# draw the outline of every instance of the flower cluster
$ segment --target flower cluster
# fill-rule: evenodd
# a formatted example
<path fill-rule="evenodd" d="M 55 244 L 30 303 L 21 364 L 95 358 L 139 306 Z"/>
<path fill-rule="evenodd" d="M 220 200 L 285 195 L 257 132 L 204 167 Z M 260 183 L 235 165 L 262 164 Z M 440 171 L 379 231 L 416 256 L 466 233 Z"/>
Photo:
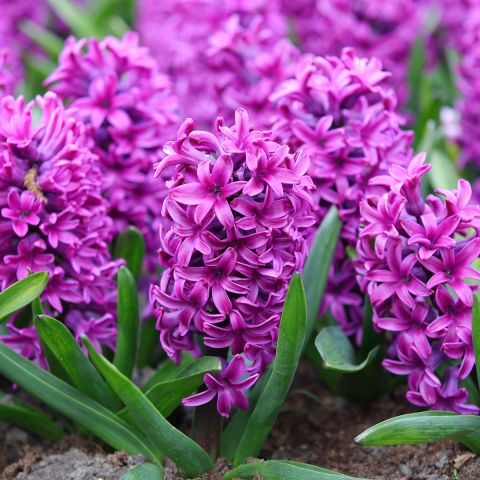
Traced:
<path fill-rule="evenodd" d="M 411 49 L 416 39 L 425 14 L 424 2 L 417 0 L 398 0 L 387 2 L 380 0 L 359 1 L 355 0 L 331 0 L 327 1 L 305 0 L 294 2 L 283 0 L 284 9 L 293 20 L 295 33 L 298 37 L 303 51 L 319 55 L 339 54 L 345 46 L 353 47 L 362 56 L 379 58 L 393 75 L 389 81 L 393 84 L 402 103 L 406 100 L 408 63 Z"/>
<path fill-rule="evenodd" d="M 159 246 L 157 233 L 159 220 L 158 206 L 163 200 L 165 192 L 153 178 L 153 164 L 161 158 L 163 143 L 174 130 L 177 104 L 172 94 L 168 78 L 159 72 L 157 65 L 147 49 L 139 46 L 137 34 L 128 33 L 121 39 L 107 37 L 101 41 L 94 39 L 83 39 L 78 41 L 69 37 L 61 54 L 58 67 L 48 78 L 46 82 L 62 98 L 68 100 L 77 112 L 77 117 L 89 126 L 89 131 L 95 143 L 95 153 L 99 156 L 104 176 L 104 192 L 110 207 L 109 216 L 113 218 L 116 234 L 120 233 L 130 224 L 140 229 L 145 236 L 147 248 L 147 265 L 151 271 L 155 268 L 155 253 Z"/>
<path fill-rule="evenodd" d="M 305 56 L 298 65 L 295 77 L 282 83 L 271 98 L 278 110 L 272 130 L 279 141 L 287 144 L 294 150 L 301 148 L 308 153 L 311 160 L 308 173 L 317 187 L 314 197 L 318 224 L 322 221 L 330 206 L 336 205 L 344 225 L 327 287 L 322 313 L 329 309 L 347 334 L 360 338 L 362 321 L 362 300 L 355 278 L 355 270 L 345 250 L 356 245 L 359 223 L 359 201 L 377 188 L 369 183 L 370 178 L 386 172 L 391 165 L 406 165 L 410 156 L 411 133 L 400 130 L 402 120 L 395 111 L 396 105 L 395 93 L 383 86 L 390 73 L 383 71 L 381 62 L 375 59 L 368 60 L 356 57 L 353 50 L 345 49 L 340 57 L 321 57 Z"/>
<path fill-rule="evenodd" d="M 219 114 L 232 121 L 235 109 L 241 106 L 247 107 L 257 124 L 264 125 L 269 112 L 267 99 L 275 84 L 285 76 L 296 50 L 287 39 L 287 29 L 286 20 L 280 11 L 276 0 L 250 0 L 246 2 L 237 0 L 170 0 L 159 2 L 151 0 L 143 0 L 139 2 L 137 27 L 145 44 L 151 48 L 162 69 L 171 76 L 185 116 L 192 117 L 200 125 L 210 128 Z"/>
<path fill-rule="evenodd" d="M 408 399 L 412 404 L 438 409 L 454 410 L 460 413 L 479 413 L 480 409 L 468 403 L 468 393 L 460 384 L 471 372 L 475 362 L 472 340 L 472 307 L 476 281 L 480 280 L 480 272 L 471 266 L 480 254 L 480 206 L 471 204 L 471 186 L 466 180 L 459 180 L 457 190 L 438 190 L 436 195 L 429 195 L 424 201 L 421 191 L 421 178 L 431 167 L 424 163 L 425 154 L 420 154 L 411 161 L 408 168 L 392 167 L 389 176 L 376 177 L 372 182 L 387 189 L 385 193 L 373 196 L 361 202 L 362 226 L 357 247 L 359 257 L 357 263 L 363 286 L 370 296 L 374 312 L 374 325 L 394 334 L 394 344 L 384 365 L 387 370 L 398 375 L 408 375 Z"/>
<path fill-rule="evenodd" d="M 173 166 L 174 172 L 161 213 L 171 222 L 170 228 L 159 228 L 162 245 L 159 254 L 164 271 L 160 284 L 151 288 L 151 300 L 158 314 L 157 326 L 163 348 L 174 361 L 179 361 L 183 351 L 199 354 L 201 344 L 215 354 L 226 359 L 229 349 L 234 357 L 218 377 L 206 376 L 207 391 L 185 400 L 185 405 L 198 405 L 211 400 L 218 394 L 218 412 L 226 417 L 232 405 L 243 409 L 247 403 L 243 391 L 252 385 L 274 357 L 281 311 L 289 282 L 293 274 L 303 268 L 308 246 L 301 232 L 313 224 L 311 195 L 312 181 L 305 174 L 309 164 L 308 158 L 299 150 L 295 155 L 289 154 L 289 148 L 272 141 L 271 133 L 252 130 L 246 110 L 238 109 L 235 116 L 235 125 L 229 129 L 219 117 L 214 133 L 194 130 L 192 121 L 188 120 L 181 126 L 176 140 L 165 144 L 166 157 L 156 166 L 156 175 Z M 251 375 L 240 381 L 244 373 Z"/>
<path fill-rule="evenodd" d="M 32 121 L 34 102 L 26 104 L 23 98 L 3 97 L 0 101 L 0 259 L 0 289 L 2 290 L 32 272 L 48 271 L 50 278 L 42 297 L 47 311 L 64 320 L 78 337 L 87 330 L 95 343 L 106 340 L 106 344 L 113 347 L 116 332 L 115 321 L 115 285 L 113 277 L 118 264 L 111 260 L 107 244 L 113 237 L 113 225 L 107 214 L 108 207 L 101 195 L 102 178 L 96 157 L 91 151 L 84 125 L 75 119 L 73 111 L 65 109 L 54 93 L 48 93 L 43 97 L 37 97 L 36 105 L 42 112 L 38 124 L 34 125 Z M 42 363 L 40 346 L 33 327 L 18 328 L 13 323 L 7 324 L 10 334 L 0 339 L 36 361 Z"/>

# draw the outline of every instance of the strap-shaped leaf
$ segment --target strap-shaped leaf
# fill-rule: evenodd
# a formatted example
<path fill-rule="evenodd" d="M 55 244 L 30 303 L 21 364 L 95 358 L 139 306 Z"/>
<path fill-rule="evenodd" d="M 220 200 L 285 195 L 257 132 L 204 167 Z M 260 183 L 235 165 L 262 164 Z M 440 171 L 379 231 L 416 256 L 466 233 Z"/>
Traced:
<path fill-rule="evenodd" d="M 76 422 L 115 449 L 122 450 L 132 454 L 144 454 L 151 460 L 156 459 L 145 438 L 128 424 L 100 404 L 91 399 L 68 384 L 19 355 L 0 342 L 0 374 L 4 376 L 52 408 Z"/>
<path fill-rule="evenodd" d="M 321 301 L 325 288 L 331 263 L 342 224 L 339 218 L 337 209 L 332 206 L 322 222 L 316 235 L 305 266 L 302 277 L 305 290 L 307 305 L 307 323 L 306 338 L 309 339 L 313 332 L 318 317 L 318 313 Z"/>
<path fill-rule="evenodd" d="M 48 272 L 38 272 L 30 275 L 15 283 L 0 293 L 0 321 L 6 321 L 11 315 L 29 304 L 41 295 L 47 284 L 48 280 Z"/>
<path fill-rule="evenodd" d="M 477 377 L 477 381 L 480 389 L 480 303 L 476 294 L 474 297 L 474 303 L 472 311 L 472 337 L 475 356 L 475 360 Z"/>
<path fill-rule="evenodd" d="M 197 361 L 194 357 L 186 353 L 185 353 L 180 364 L 176 364 L 169 359 L 165 360 L 157 369 L 153 374 L 142 387 L 142 391 L 146 392 L 147 391 L 158 383 L 162 383 L 177 378 L 187 369 Z"/>
<path fill-rule="evenodd" d="M 42 343 L 46 345 L 68 376 L 69 383 L 76 387 L 79 391 L 110 409 L 114 410 L 119 407 L 119 401 L 83 352 L 70 331 L 63 323 L 53 318 L 46 315 L 40 315 L 33 321 L 37 330 Z"/>
<path fill-rule="evenodd" d="M 203 383 L 204 375 L 208 373 L 219 373 L 221 370 L 221 364 L 219 359 L 215 357 L 201 357 L 181 373 L 176 378 L 162 382 L 156 384 L 145 392 L 145 395 L 163 416 L 168 417 L 180 404 L 182 399 L 194 393 Z M 133 421 L 128 409 L 124 409 L 117 414 L 122 418 L 128 421 Z"/>
<path fill-rule="evenodd" d="M 264 390 L 260 396 L 246 427 L 238 446 L 235 456 L 234 465 L 242 464 L 246 458 L 257 456 L 270 432 L 290 388 L 301 354 L 305 338 L 307 315 L 305 293 L 300 276 L 295 274 L 290 283 L 280 323 L 279 336 L 272 372 Z"/>
<path fill-rule="evenodd" d="M 137 280 L 140 276 L 142 269 L 145 250 L 145 243 L 144 238 L 140 231 L 136 227 L 130 226 L 123 232 L 118 237 L 115 244 L 115 258 L 122 258 L 127 262 L 127 266 L 131 273 Z"/>
<path fill-rule="evenodd" d="M 20 25 L 21 31 L 25 34 L 49 54 L 53 59 L 57 59 L 60 53 L 63 48 L 64 42 L 61 38 L 51 31 L 43 27 L 38 23 L 29 20 L 25 20 Z"/>
<path fill-rule="evenodd" d="M 367 429 L 355 438 L 355 442 L 363 446 L 412 444 L 438 441 L 452 439 L 463 443 L 475 453 L 480 455 L 480 417 L 475 415 L 460 415 L 452 412 L 436 411 L 429 411 L 398 416 L 379 423 Z"/>
<path fill-rule="evenodd" d="M 86 11 L 82 10 L 69 0 L 48 0 L 49 3 L 54 12 L 68 25 L 73 33 L 78 37 L 102 37 L 104 32 L 95 28 L 93 22 L 91 22 Z"/>
<path fill-rule="evenodd" d="M 0 421 L 3 421 L 39 436 L 49 441 L 56 442 L 60 441 L 64 436 L 64 432 L 52 422 L 50 418 L 42 412 L 30 406 L 23 404 L 11 405 L 0 403 Z"/>
<path fill-rule="evenodd" d="M 230 471 L 224 476 L 224 480 L 232 480 L 239 479 L 254 480 L 260 478 L 271 480 L 363 480 L 358 478 L 345 475 L 332 471 L 302 463 L 271 460 L 267 461 L 258 460 L 253 462 L 242 465 Z"/>
<path fill-rule="evenodd" d="M 372 362 L 379 349 L 379 345 L 369 351 L 367 356 L 362 362 L 358 362 L 352 345 L 340 327 L 334 326 L 322 328 L 315 340 L 315 346 L 323 360 L 325 368 L 338 371 L 351 373 L 360 371 Z"/>
<path fill-rule="evenodd" d="M 121 477 L 121 480 L 162 480 L 164 477 L 164 470 L 162 466 L 155 464 L 149 463 L 145 463 L 136 466 L 129 470 L 126 474 Z"/>
<path fill-rule="evenodd" d="M 115 366 L 130 379 L 135 366 L 138 343 L 139 325 L 140 323 L 137 286 L 135 279 L 126 266 L 122 266 L 119 270 L 117 277 L 118 294 L 117 323 L 118 328 L 117 339 L 114 361 Z"/>
<path fill-rule="evenodd" d="M 156 455 L 159 459 L 166 455 L 187 475 L 196 475 L 212 469 L 214 465 L 206 452 L 196 443 L 169 423 L 158 411 L 141 390 L 137 387 L 110 362 L 97 352 L 85 337 L 84 342 L 88 350 L 93 363 L 111 387 L 126 405 L 132 417 L 140 429 L 154 446 Z"/>

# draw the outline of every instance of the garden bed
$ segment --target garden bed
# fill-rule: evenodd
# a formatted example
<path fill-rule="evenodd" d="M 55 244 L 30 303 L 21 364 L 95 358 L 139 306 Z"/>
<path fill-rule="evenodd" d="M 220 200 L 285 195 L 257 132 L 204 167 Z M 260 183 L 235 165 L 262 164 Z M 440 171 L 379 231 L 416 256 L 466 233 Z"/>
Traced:
<path fill-rule="evenodd" d="M 391 397 L 383 397 L 367 407 L 353 405 L 338 397 L 334 396 L 320 384 L 315 374 L 308 365 L 302 364 L 285 406 L 262 453 L 263 458 L 296 460 L 374 480 L 477 480 L 480 476 L 480 458 L 474 456 L 460 445 L 452 442 L 444 442 L 428 445 L 362 448 L 355 445 L 352 440 L 356 435 L 376 422 L 401 414 L 411 412 L 412 408 L 403 399 L 403 393 L 400 388 Z M 123 453 L 116 453 L 92 441 L 76 437 L 68 437 L 58 445 L 45 444 L 15 428 L 1 424 L 0 457 L 1 478 L 7 480 L 98 480 L 117 480 L 133 466 L 142 460 L 141 456 L 129 456 Z M 181 478 L 174 474 L 172 469 L 167 469 L 165 479 L 172 480 Z M 317 398 L 303 394 L 306 386 Z"/>

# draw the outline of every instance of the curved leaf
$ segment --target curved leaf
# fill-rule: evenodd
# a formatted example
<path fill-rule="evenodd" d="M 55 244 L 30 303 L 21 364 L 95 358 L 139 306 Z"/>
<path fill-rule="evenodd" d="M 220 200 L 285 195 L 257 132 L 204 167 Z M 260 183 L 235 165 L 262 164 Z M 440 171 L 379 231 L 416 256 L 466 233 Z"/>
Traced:
<path fill-rule="evenodd" d="M 53 10 L 70 28 L 73 33 L 78 37 L 102 37 L 104 32 L 95 29 L 86 12 L 78 7 L 70 0 L 47 0 Z"/>
<path fill-rule="evenodd" d="M 117 309 L 117 323 L 118 327 L 117 340 L 114 358 L 114 365 L 130 379 L 136 362 L 140 321 L 139 314 L 138 296 L 137 285 L 135 279 L 126 266 L 121 266 L 118 272 L 117 279 L 118 292 Z"/>
<path fill-rule="evenodd" d="M 100 404 L 92 400 L 68 384 L 19 355 L 0 342 L 0 374 L 4 376 L 46 404 L 79 424 L 115 449 L 122 450 L 132 454 L 144 454 L 150 459 L 156 458 L 144 438 L 132 429 L 132 427 Z"/>
<path fill-rule="evenodd" d="M 0 293 L 0 321 L 6 321 L 9 317 L 9 316 L 28 305 L 41 295 L 47 284 L 49 276 L 47 272 L 38 272 L 27 276 L 12 285 Z"/>
<path fill-rule="evenodd" d="M 154 464 L 150 463 L 145 463 L 136 466 L 129 470 L 126 474 L 121 477 L 121 480 L 162 480 L 164 477 L 164 469 L 159 465 Z"/>
<path fill-rule="evenodd" d="M 231 480 L 240 479 L 255 480 L 260 477 L 266 480 L 358 480 L 362 479 L 345 475 L 318 467 L 313 466 L 297 462 L 292 462 L 271 460 L 267 461 L 258 460 L 240 466 L 225 474 L 224 480 Z"/>
<path fill-rule="evenodd" d="M 379 345 L 369 351 L 367 356 L 362 362 L 358 363 L 356 357 L 353 347 L 351 343 L 343 332 L 340 327 L 334 326 L 322 328 L 315 340 L 315 347 L 322 358 L 324 363 L 324 367 L 327 369 L 351 373 L 360 371 L 372 362 L 379 349 Z"/>
<path fill-rule="evenodd" d="M 477 381 L 480 388 L 480 303 L 476 294 L 474 297 L 474 303 L 472 311 L 472 338 L 475 356 L 476 371 L 477 375 Z"/>
<path fill-rule="evenodd" d="M 389 419 L 367 429 L 355 438 L 355 442 L 363 446 L 411 444 L 430 442 L 452 439 L 463 443 L 478 455 L 480 451 L 480 417 L 473 415 L 460 415 L 452 412 L 436 411 L 430 411 L 404 415 Z"/>
<path fill-rule="evenodd" d="M 132 417 L 154 447 L 156 457 L 160 460 L 165 453 L 187 475 L 195 475 L 213 469 L 214 465 L 206 452 L 196 443 L 169 423 L 158 411 L 141 390 L 137 387 L 111 363 L 97 352 L 85 337 L 84 342 L 88 350 L 93 363 L 111 387 L 126 405 Z"/>
<path fill-rule="evenodd" d="M 114 254 L 115 258 L 123 258 L 127 263 L 128 268 L 137 281 L 140 276 L 142 269 L 145 250 L 145 241 L 143 236 L 137 228 L 130 226 L 118 236 L 115 245 L 115 250 Z"/>
<path fill-rule="evenodd" d="M 34 323 L 42 343 L 46 345 L 68 376 L 69 382 L 81 392 L 110 409 L 118 408 L 119 403 L 113 393 L 93 366 L 83 352 L 70 331 L 63 323 L 53 318 L 46 315 L 40 315 L 34 321 Z"/>
<path fill-rule="evenodd" d="M 292 279 L 288 290 L 280 324 L 279 337 L 271 375 L 254 409 L 239 443 L 235 456 L 234 465 L 240 465 L 246 458 L 257 456 L 270 432 L 290 388 L 301 354 L 305 338 L 307 314 L 305 294 L 300 276 L 296 273 Z"/>
<path fill-rule="evenodd" d="M 339 218 L 337 208 L 332 206 L 322 222 L 316 235 L 303 272 L 302 277 L 305 288 L 305 292 L 307 305 L 307 320 L 306 339 L 308 340 L 312 334 L 318 317 L 318 313 L 325 287 L 331 263 L 336 246 L 342 223 Z"/>

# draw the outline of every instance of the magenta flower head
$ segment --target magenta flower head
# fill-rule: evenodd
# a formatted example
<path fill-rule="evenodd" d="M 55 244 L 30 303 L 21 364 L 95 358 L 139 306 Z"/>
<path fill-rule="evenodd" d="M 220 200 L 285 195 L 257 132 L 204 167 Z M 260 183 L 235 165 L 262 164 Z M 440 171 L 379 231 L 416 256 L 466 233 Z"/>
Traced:
<path fill-rule="evenodd" d="M 65 321 L 76 334 L 80 326 L 84 331 L 87 320 L 94 322 L 99 318 L 107 319 L 103 327 L 109 331 L 110 344 L 115 338 L 115 288 L 114 277 L 118 264 L 111 259 L 107 245 L 113 236 L 112 220 L 107 216 L 108 206 L 101 194 L 102 179 L 97 157 L 91 151 L 91 146 L 83 124 L 76 120 L 74 111 L 65 109 L 55 94 L 48 93 L 43 97 L 37 97 L 36 102 L 25 103 L 23 98 L 3 97 L 0 102 L 0 286 L 2 290 L 32 272 L 48 271 L 50 279 L 42 298 L 46 311 Z M 34 329 L 16 328 L 14 322 L 6 326 L 12 333 L 0 339 L 41 363 L 39 344 Z M 32 122 L 32 113 L 35 103 L 42 113 L 37 124 Z"/>
<path fill-rule="evenodd" d="M 167 229 L 165 221 L 160 228 L 161 248 L 159 254 L 164 271 L 160 283 L 151 287 L 151 300 L 158 316 L 157 326 L 163 348 L 174 361 L 180 361 L 183 350 L 198 356 L 202 347 L 226 360 L 220 377 L 206 376 L 207 391 L 185 400 L 185 405 L 199 405 L 218 397 L 218 412 L 227 417 L 231 407 L 245 408 L 247 404 L 243 391 L 251 386 L 272 360 L 277 340 L 280 317 L 288 285 L 293 274 L 302 269 L 308 248 L 302 232 L 313 224 L 311 192 L 312 182 L 305 174 L 309 164 L 308 157 L 299 150 L 295 155 L 289 154 L 289 148 L 272 140 L 271 133 L 252 130 L 247 112 L 238 108 L 233 128 L 225 126 L 222 118 L 218 119 L 214 133 L 193 130 L 193 121 L 188 120 L 182 125 L 175 141 L 167 142 L 165 149 L 166 157 L 156 165 L 156 174 L 160 176 L 165 169 L 174 168 L 174 174 L 168 185 L 168 195 L 163 204 L 162 213 L 171 224 Z M 227 364 L 228 351 L 234 356 Z"/>
<path fill-rule="evenodd" d="M 361 203 L 362 221 L 357 249 L 359 257 L 356 262 L 362 285 L 371 298 L 374 314 L 374 323 L 378 328 L 391 333 L 395 339 L 394 348 L 390 349 L 391 357 L 384 361 L 385 368 L 395 374 L 408 376 L 408 400 L 416 405 L 445 410 L 454 410 L 460 413 L 479 413 L 480 409 L 468 403 L 468 392 L 459 384 L 470 375 L 475 362 L 472 340 L 472 309 L 474 292 L 478 289 L 473 281 L 480 281 L 480 272 L 471 266 L 480 255 L 480 206 L 471 203 L 472 189 L 467 181 L 459 180 L 457 190 L 440 190 L 421 201 L 421 178 L 431 166 L 422 164 L 426 156 L 422 154 L 414 158 L 407 169 L 391 168 L 390 175 L 373 178 L 370 182 L 384 187 L 386 191 L 371 195 Z M 443 374 L 445 364 L 452 366 Z"/>
<path fill-rule="evenodd" d="M 164 192 L 153 179 L 153 165 L 161 156 L 161 148 L 176 122 L 176 99 L 171 95 L 169 78 L 159 73 L 156 63 L 147 49 L 139 46 L 137 34 L 128 33 L 121 39 L 107 37 L 101 41 L 94 39 L 68 39 L 61 55 L 58 68 L 49 76 L 46 82 L 62 98 L 66 100 L 76 109 L 78 118 L 90 126 L 89 131 L 94 140 L 96 153 L 99 157 L 105 178 L 104 193 L 110 204 L 109 215 L 113 218 L 116 234 L 120 233 L 130 224 L 140 229 L 146 238 L 149 267 L 153 268 L 155 253 L 159 246 L 157 236 L 159 216 L 155 213 L 164 196 Z"/>
<path fill-rule="evenodd" d="M 300 148 L 308 153 L 311 160 L 308 173 L 317 187 L 314 196 L 316 206 L 317 226 L 323 219 L 330 206 L 336 206 L 344 225 L 332 268 L 321 313 L 330 310 L 348 335 L 355 335 L 360 341 L 362 320 L 362 298 L 355 279 L 355 270 L 347 254 L 348 249 L 355 246 L 358 234 L 360 201 L 379 187 L 370 183 L 370 178 L 387 172 L 390 166 L 405 166 L 409 158 L 412 134 L 401 129 L 402 119 L 396 112 L 396 97 L 393 91 L 384 87 L 389 73 L 383 70 L 380 60 L 358 58 L 352 49 L 345 49 L 340 57 L 315 57 L 307 55 L 298 63 L 295 76 L 281 84 L 271 98 L 277 110 L 273 131 L 279 141 L 287 144 L 294 150 Z"/>

